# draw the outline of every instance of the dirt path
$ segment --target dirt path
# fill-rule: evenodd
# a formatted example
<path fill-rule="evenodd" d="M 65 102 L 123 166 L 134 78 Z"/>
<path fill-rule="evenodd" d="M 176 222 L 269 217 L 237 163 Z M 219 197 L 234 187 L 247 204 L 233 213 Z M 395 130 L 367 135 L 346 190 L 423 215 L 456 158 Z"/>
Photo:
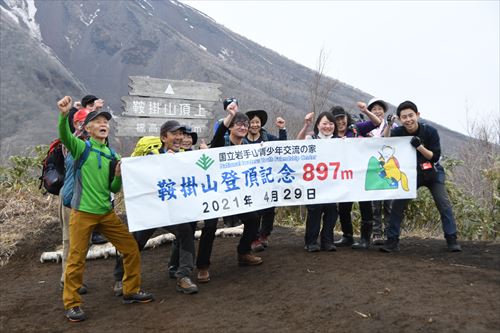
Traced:
<path fill-rule="evenodd" d="M 37 261 L 41 252 L 53 247 L 60 234 L 55 225 L 53 230 L 48 230 L 44 241 L 33 241 L 23 244 L 20 251 L 6 267 L 0 269 L 0 327 L 3 332 L 279 332 L 500 332 L 500 243 L 463 242 L 464 253 L 446 253 L 444 240 L 403 239 L 400 254 L 383 254 L 376 249 L 360 252 L 343 248 L 336 252 L 307 253 L 302 249 L 303 235 L 284 228 L 278 228 L 272 237 L 271 247 L 263 253 L 264 265 L 243 269 L 236 265 L 236 238 L 216 239 L 211 272 L 212 282 L 200 286 L 200 294 L 184 295 L 175 291 L 175 281 L 167 278 L 168 245 L 145 251 L 143 255 L 143 288 L 156 294 L 156 302 L 142 305 L 123 305 L 112 293 L 114 259 L 88 261 L 85 278 L 90 290 L 84 298 L 84 309 L 89 317 L 87 321 L 75 324 L 67 322 L 64 316 L 59 286 L 60 264 L 42 264 Z"/>

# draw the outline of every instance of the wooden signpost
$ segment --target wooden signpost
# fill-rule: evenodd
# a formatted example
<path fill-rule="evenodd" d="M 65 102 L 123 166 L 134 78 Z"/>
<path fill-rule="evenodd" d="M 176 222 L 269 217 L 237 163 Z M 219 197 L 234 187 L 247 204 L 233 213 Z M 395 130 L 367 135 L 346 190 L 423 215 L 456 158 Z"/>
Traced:
<path fill-rule="evenodd" d="M 199 138 L 208 141 L 209 129 L 214 118 L 214 111 L 220 100 L 220 84 L 189 81 L 182 81 L 136 76 L 130 76 L 129 90 L 129 96 L 122 97 L 124 111 L 121 116 L 113 118 L 117 121 L 117 136 L 130 136 L 135 137 L 160 135 L 160 126 L 169 119 L 178 120 L 181 124 L 191 126 L 193 131 L 197 133 Z"/>

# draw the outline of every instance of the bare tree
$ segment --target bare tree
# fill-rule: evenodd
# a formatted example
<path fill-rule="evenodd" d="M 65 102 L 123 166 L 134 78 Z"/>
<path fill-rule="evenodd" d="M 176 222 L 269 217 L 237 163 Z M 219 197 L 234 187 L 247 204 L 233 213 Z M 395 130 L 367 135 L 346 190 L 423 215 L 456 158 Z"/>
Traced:
<path fill-rule="evenodd" d="M 328 108 L 328 103 L 333 93 L 333 91 L 338 82 L 338 81 L 327 77 L 325 74 L 325 69 L 328 62 L 329 54 L 322 48 L 319 53 L 317 67 L 313 78 L 310 83 L 309 89 L 310 101 L 311 110 L 308 112 L 314 112 L 316 115 L 324 111 Z"/>

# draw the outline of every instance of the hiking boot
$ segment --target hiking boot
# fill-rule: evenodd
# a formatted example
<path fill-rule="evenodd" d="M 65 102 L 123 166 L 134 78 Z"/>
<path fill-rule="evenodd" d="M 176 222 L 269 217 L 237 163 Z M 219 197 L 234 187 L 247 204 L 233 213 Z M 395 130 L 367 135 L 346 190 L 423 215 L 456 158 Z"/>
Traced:
<path fill-rule="evenodd" d="M 384 244 L 381 248 L 379 248 L 380 251 L 388 253 L 395 252 L 399 252 L 400 250 L 399 243 L 399 239 L 387 239 Z"/>
<path fill-rule="evenodd" d="M 461 252 L 462 250 L 461 246 L 458 244 L 457 240 L 456 235 L 449 235 L 445 236 L 447 244 L 448 250 L 448 251 L 453 252 Z"/>
<path fill-rule="evenodd" d="M 101 233 L 97 232 L 93 232 L 92 235 L 91 240 L 92 244 L 98 245 L 100 244 L 104 244 L 108 242 L 108 241 Z"/>
<path fill-rule="evenodd" d="M 113 288 L 114 295 L 118 297 L 123 295 L 123 284 L 121 280 L 119 281 L 115 281 Z"/>
<path fill-rule="evenodd" d="M 198 269 L 197 280 L 200 283 L 206 283 L 210 281 L 210 277 L 208 269 Z"/>
<path fill-rule="evenodd" d="M 364 239 L 365 238 L 360 238 L 358 242 L 357 242 L 352 245 L 352 249 L 369 249 L 370 245 L 370 240 Z"/>
<path fill-rule="evenodd" d="M 145 303 L 153 301 L 154 299 L 153 295 L 151 293 L 141 290 L 138 293 L 123 295 L 123 303 L 125 304 L 140 303 Z"/>
<path fill-rule="evenodd" d="M 266 248 L 270 245 L 269 244 L 268 236 L 261 235 L 259 238 L 259 240 L 263 246 L 265 248 Z"/>
<path fill-rule="evenodd" d="M 251 248 L 253 252 L 260 252 L 265 250 L 265 249 L 262 243 L 257 239 L 251 243 Z"/>
<path fill-rule="evenodd" d="M 168 268 L 168 272 L 169 278 L 174 279 L 176 278 L 177 267 L 175 266 L 169 266 Z"/>
<path fill-rule="evenodd" d="M 335 251 L 337 250 L 335 245 L 331 243 L 326 243 L 328 244 L 322 244 L 321 246 L 321 250 L 323 251 L 332 252 L 330 251 Z"/>
<path fill-rule="evenodd" d="M 88 286 L 84 283 L 83 282 L 81 286 L 78 290 L 78 293 L 81 295 L 87 294 L 88 290 Z M 62 281 L 60 281 L 60 289 L 63 290 L 64 290 L 64 282 Z"/>
<path fill-rule="evenodd" d="M 238 264 L 241 266 L 254 266 L 262 264 L 263 261 L 262 258 L 261 258 L 250 253 L 248 254 L 239 254 L 238 257 Z"/>
<path fill-rule="evenodd" d="M 319 252 L 321 248 L 320 247 L 317 243 L 313 243 L 315 244 L 311 244 L 305 245 L 304 249 L 308 252 Z"/>
<path fill-rule="evenodd" d="M 198 287 L 192 282 L 190 278 L 186 276 L 186 277 L 181 278 L 177 278 L 177 281 L 176 290 L 183 293 L 188 294 L 193 294 L 198 292 Z"/>
<path fill-rule="evenodd" d="M 374 235 L 373 238 L 373 245 L 380 246 L 380 245 L 384 245 L 384 240 L 382 236 L 380 235 Z"/>
<path fill-rule="evenodd" d="M 334 242 L 334 246 L 335 245 L 338 247 L 347 247 L 352 245 L 354 241 L 353 242 L 353 238 L 354 237 L 346 235 L 348 236 L 341 236 L 343 237 L 339 240 Z"/>
<path fill-rule="evenodd" d="M 78 306 L 76 306 L 69 309 L 65 310 L 65 316 L 69 321 L 73 322 L 77 322 L 84 321 L 86 318 L 86 316 L 82 309 Z"/>

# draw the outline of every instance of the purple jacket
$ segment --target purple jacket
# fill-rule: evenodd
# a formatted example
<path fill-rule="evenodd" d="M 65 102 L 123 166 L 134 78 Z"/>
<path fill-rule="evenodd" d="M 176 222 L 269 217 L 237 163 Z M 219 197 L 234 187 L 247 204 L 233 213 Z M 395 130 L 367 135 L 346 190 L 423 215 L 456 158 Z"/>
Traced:
<path fill-rule="evenodd" d="M 356 134 L 353 129 L 348 128 L 344 136 L 349 138 L 356 137 L 366 137 L 373 129 L 378 128 L 370 121 L 361 121 L 363 122 L 358 122 L 354 124 L 357 132 Z"/>

